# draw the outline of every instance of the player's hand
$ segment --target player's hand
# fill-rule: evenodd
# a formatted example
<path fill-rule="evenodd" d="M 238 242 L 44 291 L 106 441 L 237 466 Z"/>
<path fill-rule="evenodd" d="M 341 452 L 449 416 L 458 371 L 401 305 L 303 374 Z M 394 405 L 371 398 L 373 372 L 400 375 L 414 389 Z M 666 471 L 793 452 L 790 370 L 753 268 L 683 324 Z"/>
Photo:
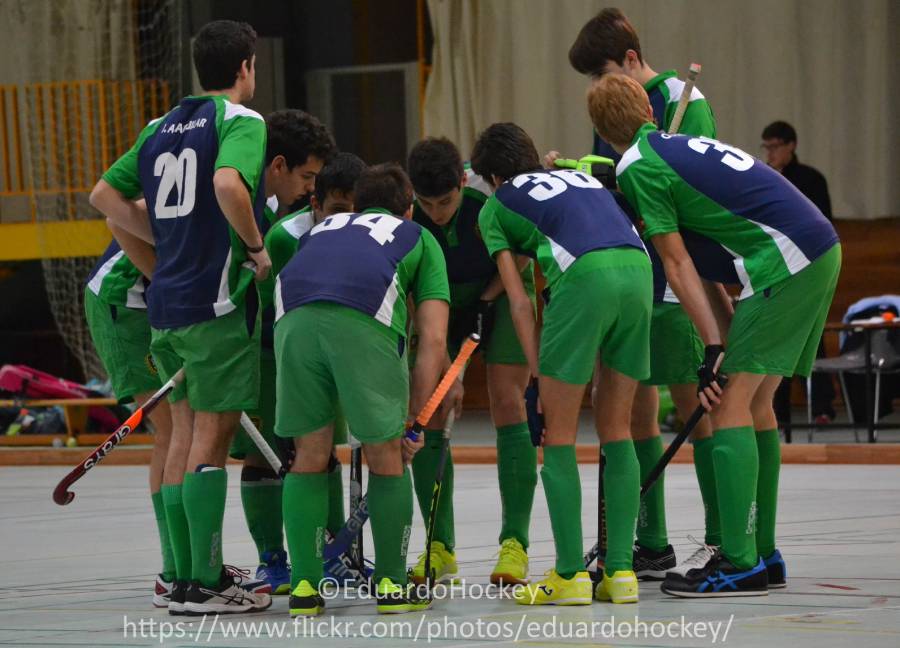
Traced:
<path fill-rule="evenodd" d="M 551 169 L 556 169 L 555 160 L 562 157 L 561 153 L 555 150 L 550 150 L 543 158 L 543 162 L 544 168 Z"/>
<path fill-rule="evenodd" d="M 463 400 L 465 392 L 464 385 L 460 379 L 454 380 L 443 401 L 441 407 L 441 415 L 444 420 L 451 410 L 457 420 L 461 417 L 463 405 Z"/>
<path fill-rule="evenodd" d="M 267 251 L 264 247 L 258 252 L 252 252 L 247 249 L 247 254 L 249 258 L 254 264 L 255 279 L 258 281 L 263 281 L 270 275 L 272 264 Z"/>
<path fill-rule="evenodd" d="M 705 409 L 710 412 L 714 406 L 720 403 L 720 397 L 723 391 L 722 386 L 719 382 L 719 368 L 724 357 L 724 345 L 706 345 L 704 353 L 704 359 L 697 372 L 698 378 L 698 398 Z"/>
<path fill-rule="evenodd" d="M 425 435 L 423 431 L 417 435 L 416 441 L 411 440 L 405 433 L 401 440 L 401 453 L 404 464 L 408 464 L 416 453 L 424 446 L 425 440 Z"/>

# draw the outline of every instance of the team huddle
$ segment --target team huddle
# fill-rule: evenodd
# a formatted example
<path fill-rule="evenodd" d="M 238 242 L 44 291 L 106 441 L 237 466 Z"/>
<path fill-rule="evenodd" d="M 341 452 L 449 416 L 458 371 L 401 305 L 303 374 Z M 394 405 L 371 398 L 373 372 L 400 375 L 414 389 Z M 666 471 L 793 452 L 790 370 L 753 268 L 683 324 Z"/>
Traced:
<path fill-rule="evenodd" d="M 589 605 L 594 599 L 619 604 L 638 601 L 638 580 L 662 580 L 662 592 L 679 597 L 753 596 L 785 585 L 787 570 L 774 538 L 780 454 L 772 397 L 783 376 L 809 374 L 839 274 L 842 253 L 836 232 L 818 209 L 775 171 L 741 150 L 716 140 L 714 113 L 697 89 L 690 94 L 678 134 L 668 134 L 684 85 L 673 71 L 656 75 L 641 57 L 637 35 L 621 12 L 607 8 L 585 25 L 569 54 L 573 67 L 592 77 L 586 105 L 597 136 L 594 149 L 615 161 L 615 177 L 602 182 L 585 170 L 558 168 L 554 151 L 542 160 L 528 134 L 512 122 L 485 127 L 467 158 L 447 138 L 426 138 L 413 146 L 406 164 L 367 165 L 355 155 L 338 151 L 332 136 L 317 119 L 299 110 L 279 110 L 264 118 L 241 104 L 254 97 L 256 33 L 246 24 L 219 20 L 202 27 L 193 44 L 194 65 L 205 95 L 188 97 L 143 129 L 133 147 L 105 172 L 90 198 L 105 217 L 115 238 L 88 279 L 84 300 L 91 333 L 118 398 L 142 402 L 183 368 L 183 380 L 151 416 L 156 435 L 149 481 L 163 555 L 153 602 L 176 615 L 252 612 L 270 607 L 273 595 L 288 594 L 291 616 L 322 614 L 324 578 L 370 582 L 380 614 L 424 610 L 432 604 L 427 584 L 456 578 L 452 453 L 443 457 L 445 431 L 462 407 L 462 379 L 455 380 L 422 435 L 406 434 L 466 339 L 477 332 L 486 368 L 502 510 L 492 584 L 512 587 L 519 605 Z M 691 556 L 679 563 L 667 535 L 663 478 L 641 497 L 641 485 L 664 454 L 657 418 L 659 385 L 668 385 L 683 421 L 700 405 L 708 411 L 693 430 L 694 461 L 705 514 L 706 536 Z M 588 384 L 603 455 L 606 541 L 593 575 L 585 566 L 581 485 L 575 451 L 578 417 Z M 345 526 L 343 471 L 334 448 L 352 439 L 362 445 L 369 471 L 366 498 L 376 557 L 372 567 L 326 551 Z M 243 462 L 240 492 L 247 525 L 260 556 L 256 575 L 223 564 L 222 537 L 228 456 Z M 538 473 L 546 495 L 556 553 L 554 568 L 541 579 L 529 579 L 529 528 Z M 426 521 L 437 476 L 443 476 L 430 545 L 411 567 L 406 561 L 415 498 Z M 265 449 L 240 427 L 244 411 L 259 423 Z M 546 280 L 539 324 L 534 264 Z M 274 469 L 263 450 L 275 452 L 286 472 Z M 290 206 L 305 196 L 310 206 L 290 214 Z M 723 285 L 741 293 L 734 305 Z"/>

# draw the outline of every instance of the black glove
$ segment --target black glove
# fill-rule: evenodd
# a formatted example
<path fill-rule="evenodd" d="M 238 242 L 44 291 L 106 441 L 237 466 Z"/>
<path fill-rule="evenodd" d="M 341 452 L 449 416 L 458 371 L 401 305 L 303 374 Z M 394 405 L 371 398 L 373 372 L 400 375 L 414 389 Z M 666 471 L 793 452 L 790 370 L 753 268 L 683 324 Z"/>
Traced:
<path fill-rule="evenodd" d="M 524 394 L 527 418 L 527 422 L 531 438 L 532 444 L 536 447 L 540 446 L 545 427 L 543 414 L 538 411 L 539 391 L 538 382 L 538 378 L 532 378 L 527 386 Z"/>
<path fill-rule="evenodd" d="M 718 383 L 720 387 L 724 387 L 724 382 L 725 376 L 718 373 L 716 370 L 719 357 L 723 354 L 725 350 L 723 345 L 706 345 L 704 352 L 704 359 L 697 372 L 698 379 L 698 385 L 697 394 L 701 393 L 714 382 Z"/>
<path fill-rule="evenodd" d="M 489 301 L 481 299 L 478 303 L 474 330 L 480 337 L 479 349 L 483 349 L 487 347 L 494 328 L 496 313 L 496 305 L 495 301 Z"/>

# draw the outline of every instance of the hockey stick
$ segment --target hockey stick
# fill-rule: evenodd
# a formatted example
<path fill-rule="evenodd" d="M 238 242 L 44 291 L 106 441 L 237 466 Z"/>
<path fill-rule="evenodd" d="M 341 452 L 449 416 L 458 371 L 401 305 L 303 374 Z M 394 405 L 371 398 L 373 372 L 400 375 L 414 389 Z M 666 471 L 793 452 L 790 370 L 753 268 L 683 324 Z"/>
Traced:
<path fill-rule="evenodd" d="M 164 398 L 184 379 L 184 368 L 177 371 L 169 380 L 140 407 L 138 408 L 86 458 L 58 483 L 53 492 L 53 501 L 59 505 L 68 505 L 76 495 L 68 489 L 87 472 L 101 461 L 129 435 L 157 405 Z"/>
<path fill-rule="evenodd" d="M 265 440 L 246 412 L 241 413 L 240 423 L 245 432 L 260 452 L 280 478 L 283 478 L 287 470 L 276 454 Z"/>
<path fill-rule="evenodd" d="M 688 105 L 690 101 L 690 97 L 694 88 L 695 82 L 701 71 L 701 65 L 697 63 L 691 63 L 689 69 L 686 81 L 677 105 L 676 110 L 667 132 L 669 134 L 673 134 L 677 133 L 680 126 Z"/>
<path fill-rule="evenodd" d="M 427 402 L 415 419 L 413 424 L 406 432 L 405 436 L 412 440 L 417 440 L 424 427 L 429 421 L 476 348 L 480 341 L 480 337 L 473 333 L 464 342 L 457 356 L 443 377 Z M 334 537 L 331 542 L 326 545 L 323 552 L 324 559 L 328 560 L 344 553 L 350 548 L 354 538 L 361 530 L 369 516 L 368 512 L 367 495 L 361 499 L 359 506 L 352 512 L 347 521 Z"/>
<path fill-rule="evenodd" d="M 350 441 L 351 452 L 350 465 L 349 504 L 351 511 L 356 509 L 360 504 L 362 497 L 362 449 L 361 444 L 356 438 L 351 436 Z M 364 570 L 363 536 L 361 528 L 353 541 L 350 548 L 350 559 L 362 570 Z"/>

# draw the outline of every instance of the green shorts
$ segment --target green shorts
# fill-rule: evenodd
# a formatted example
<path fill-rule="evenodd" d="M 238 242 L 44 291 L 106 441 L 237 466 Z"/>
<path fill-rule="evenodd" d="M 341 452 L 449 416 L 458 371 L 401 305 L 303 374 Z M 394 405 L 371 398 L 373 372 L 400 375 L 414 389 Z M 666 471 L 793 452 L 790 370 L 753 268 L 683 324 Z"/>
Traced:
<path fill-rule="evenodd" d="M 275 365 L 274 352 L 270 349 L 262 349 L 260 357 L 260 381 L 259 404 L 257 408 L 247 410 L 247 414 L 251 418 L 264 439 L 268 444 L 283 460 L 285 455 L 282 451 L 283 442 L 274 434 L 275 418 Z M 248 454 L 255 455 L 262 454 L 240 425 L 234 434 L 229 451 L 229 456 L 234 459 L 243 460 Z"/>
<path fill-rule="evenodd" d="M 163 378 L 167 380 L 183 366 L 185 370 L 185 380 L 172 393 L 170 400 L 175 402 L 187 397 L 191 408 L 196 411 L 221 412 L 254 410 L 258 405 L 260 386 L 260 328 L 255 317 L 248 323 L 246 316 L 246 306 L 242 304 L 229 314 L 200 323 L 174 329 L 152 329 L 151 351 Z"/>
<path fill-rule="evenodd" d="M 590 252 L 579 258 L 552 289 L 550 303 L 544 310 L 540 346 L 539 369 L 541 374 L 571 384 L 585 384 L 590 381 L 599 352 L 605 365 L 637 380 L 644 380 L 650 375 L 649 340 L 652 305 L 652 272 L 648 257 L 644 252 L 627 247 Z"/>
<path fill-rule="evenodd" d="M 90 333 L 98 354 L 108 374 L 114 395 L 121 401 L 128 401 L 138 394 L 157 391 L 162 383 L 150 352 L 151 330 L 146 310 L 111 305 L 101 300 L 89 289 L 85 288 L 84 300 L 86 317 Z"/>
<path fill-rule="evenodd" d="M 841 266 L 841 246 L 837 244 L 804 269 L 764 290 L 738 302 L 729 332 L 722 369 L 727 374 L 742 372 L 758 374 L 788 376 L 796 375 L 809 376 L 835 290 Z"/>
<path fill-rule="evenodd" d="M 283 437 L 302 436 L 335 422 L 341 410 L 355 438 L 366 444 L 384 443 L 402 436 L 408 411 L 409 373 L 406 363 L 403 338 L 371 317 L 348 307 L 327 303 L 312 303 L 289 311 L 277 323 L 275 329 L 275 351 L 278 370 L 276 388 L 276 435 Z"/>
<path fill-rule="evenodd" d="M 697 370 L 703 360 L 704 345 L 694 325 L 680 303 L 653 303 L 650 331 L 650 377 L 641 383 L 647 385 L 673 385 L 698 383 Z"/>

